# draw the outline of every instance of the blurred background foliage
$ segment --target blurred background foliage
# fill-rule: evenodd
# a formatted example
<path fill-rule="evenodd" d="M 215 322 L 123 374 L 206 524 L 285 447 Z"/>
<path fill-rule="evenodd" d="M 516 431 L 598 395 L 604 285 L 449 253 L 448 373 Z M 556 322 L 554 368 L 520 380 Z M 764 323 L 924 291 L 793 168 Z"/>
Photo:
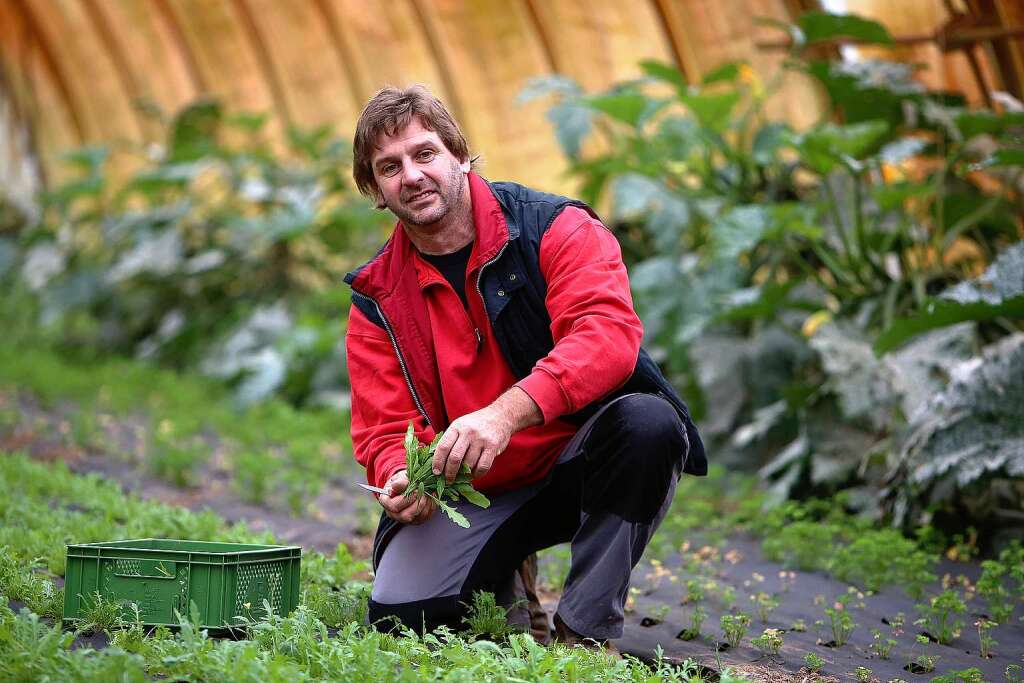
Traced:
<path fill-rule="evenodd" d="M 908 64 L 871 60 L 844 62 L 814 47 L 839 36 L 882 45 L 892 41 L 884 26 L 860 17 L 809 13 L 787 26 L 793 48 L 779 73 L 763 80 L 747 63 L 727 63 L 692 84 L 666 63 L 643 62 L 644 76 L 592 94 L 565 76 L 537 79 L 519 96 L 522 102 L 546 97 L 549 118 L 584 199 L 601 208 L 620 240 L 650 348 L 694 406 L 715 462 L 760 473 L 774 502 L 844 492 L 850 508 L 907 527 L 928 523 L 957 530 L 973 523 L 990 534 L 1020 535 L 1024 525 L 1024 233 L 1021 223 L 1024 107 L 1005 98 L 999 111 L 969 110 L 957 94 L 926 91 Z M 0 234 L 0 274 L 8 344 L 52 346 L 79 359 L 123 354 L 222 378 L 243 406 L 277 395 L 299 406 L 348 405 L 343 343 L 348 302 L 342 275 L 374 252 L 390 230 L 390 221 L 356 194 L 350 180 L 350 149 L 324 129 L 289 131 L 287 149 L 272 149 L 262 136 L 265 116 L 225 113 L 216 101 L 198 101 L 171 116 L 150 108 L 164 135 L 135 150 L 143 164 L 125 181 L 108 180 L 108 150 L 96 146 L 67 152 L 74 176 L 45 193 L 41 220 L 21 223 L 5 213 Z M 765 103 L 791 71 L 817 81 L 830 104 L 823 119 L 803 131 L 766 116 Z"/>

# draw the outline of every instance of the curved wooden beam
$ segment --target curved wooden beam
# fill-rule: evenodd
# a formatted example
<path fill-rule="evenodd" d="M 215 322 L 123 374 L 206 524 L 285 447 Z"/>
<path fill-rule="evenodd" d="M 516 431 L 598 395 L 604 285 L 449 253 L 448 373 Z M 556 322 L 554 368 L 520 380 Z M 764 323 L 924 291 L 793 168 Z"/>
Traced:
<path fill-rule="evenodd" d="M 134 104 L 140 89 L 126 57 L 123 47 L 119 44 L 110 27 L 110 23 L 100 7 L 98 0 L 81 0 L 84 7 L 85 13 L 96 32 L 114 67 L 117 78 L 126 96 L 134 123 L 140 140 L 145 138 L 145 124 L 142 114 Z"/>
<path fill-rule="evenodd" d="M 355 68 L 352 66 L 355 62 L 351 48 L 339 27 L 337 16 L 325 0 L 314 0 L 314 4 L 324 24 L 336 58 L 349 86 L 349 91 L 356 112 L 361 112 L 370 95 L 369 89 Z"/>
<path fill-rule="evenodd" d="M 32 39 L 39 48 L 44 65 L 51 76 L 63 102 L 74 127 L 77 140 L 79 144 L 84 143 L 87 137 L 81 114 L 77 109 L 66 77 L 56 59 L 54 53 L 31 10 L 31 5 L 25 0 L 13 0 L 13 4 L 20 12 Z"/>
<path fill-rule="evenodd" d="M 151 0 L 154 5 L 156 12 L 166 26 L 169 34 L 178 52 L 182 57 L 194 91 L 202 95 L 208 92 L 208 85 L 201 71 L 173 9 L 166 0 Z"/>
<path fill-rule="evenodd" d="M 465 111 L 454 82 L 450 65 L 441 45 L 441 41 L 436 28 L 431 22 L 426 12 L 421 4 L 421 0 L 409 0 L 414 12 L 422 27 L 428 48 L 438 67 L 438 72 L 447 94 L 445 103 L 454 115 L 460 126 L 467 126 Z"/>
<path fill-rule="evenodd" d="M 241 23 L 242 31 L 251 45 L 264 80 L 267 84 L 276 108 L 281 114 L 286 126 L 292 126 L 294 119 L 287 101 L 282 84 L 274 67 L 273 62 L 262 35 L 249 7 L 245 0 L 232 0 L 232 4 Z"/>
<path fill-rule="evenodd" d="M 693 73 L 693 69 L 687 69 L 688 64 L 685 58 L 684 38 L 674 30 L 667 5 L 667 0 L 652 0 L 655 15 L 669 45 L 670 45 L 674 63 L 676 67 L 690 83 L 699 81 L 699 74 Z"/>
<path fill-rule="evenodd" d="M 561 74 L 563 67 L 557 53 L 554 49 L 552 40 L 545 24 L 541 19 L 536 7 L 535 0 L 524 0 L 524 2 L 530 22 L 538 36 L 540 45 L 545 56 L 546 65 L 549 71 Z"/>

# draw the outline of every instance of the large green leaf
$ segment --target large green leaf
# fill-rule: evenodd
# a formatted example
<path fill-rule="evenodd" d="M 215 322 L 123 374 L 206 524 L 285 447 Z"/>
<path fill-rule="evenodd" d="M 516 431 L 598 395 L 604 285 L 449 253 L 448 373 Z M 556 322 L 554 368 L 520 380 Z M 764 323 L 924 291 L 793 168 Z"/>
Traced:
<path fill-rule="evenodd" d="M 593 110 L 574 101 L 569 101 L 556 104 L 549 109 L 545 117 L 553 124 L 557 141 L 567 156 L 572 159 L 578 159 L 582 142 L 589 134 L 592 128 L 594 114 Z"/>
<path fill-rule="evenodd" d="M 684 91 L 687 86 L 685 76 L 676 67 L 654 60 L 645 60 L 640 62 L 640 67 L 643 72 L 649 76 L 667 83 L 673 86 L 680 92 Z"/>
<path fill-rule="evenodd" d="M 847 165 L 852 160 L 862 160 L 878 149 L 890 131 L 890 127 L 885 121 L 875 120 L 846 125 L 828 123 L 817 127 L 798 137 L 797 147 L 803 162 L 810 168 L 820 174 L 825 175 L 840 165 Z"/>
<path fill-rule="evenodd" d="M 1024 149 L 1015 149 L 1005 148 L 997 150 L 987 161 L 985 165 L 994 166 L 1024 166 Z"/>
<path fill-rule="evenodd" d="M 923 512 L 925 508 L 948 499 L 969 487 L 972 495 L 960 501 L 991 514 L 991 507 L 1013 487 L 996 488 L 1000 479 L 1024 477 L 1024 380 L 1024 333 L 1017 333 L 987 347 L 980 356 L 954 366 L 949 371 L 951 380 L 944 391 L 933 396 L 924 409 L 917 412 L 900 450 L 902 486 L 896 488 L 897 511 Z M 1009 508 L 1018 511 L 1021 505 L 1019 492 L 1016 501 L 1007 501 Z"/>
<path fill-rule="evenodd" d="M 734 260 L 741 254 L 749 250 L 759 243 L 770 224 L 768 207 L 761 205 L 741 205 L 731 209 L 714 221 L 711 227 L 715 255 L 717 259 L 729 261 Z"/>
<path fill-rule="evenodd" d="M 765 166 L 775 162 L 777 152 L 786 145 L 791 137 L 792 131 L 788 124 L 781 122 L 769 122 L 760 128 L 755 135 L 751 150 L 751 155 L 755 163 Z"/>
<path fill-rule="evenodd" d="M 741 98 L 740 93 L 733 91 L 721 93 L 708 93 L 682 94 L 679 99 L 693 114 L 702 126 L 717 131 L 725 130 L 729 125 L 731 112 Z"/>
<path fill-rule="evenodd" d="M 1024 112 L 1011 112 L 1000 114 L 985 110 L 963 111 L 954 115 L 953 121 L 962 136 L 966 140 L 981 134 L 999 134 L 1009 128 L 1024 126 Z"/>
<path fill-rule="evenodd" d="M 806 12 L 799 17 L 798 25 L 803 35 L 804 41 L 807 45 L 838 38 L 852 38 L 862 42 L 886 45 L 893 45 L 893 40 L 887 29 L 881 23 L 853 14 L 834 14 L 823 12 Z"/>
<path fill-rule="evenodd" d="M 734 82 L 740 77 L 743 67 L 749 67 L 748 63 L 744 61 L 737 61 L 723 64 L 709 72 L 702 77 L 702 85 L 708 85 L 721 82 Z"/>
<path fill-rule="evenodd" d="M 880 335 L 874 345 L 876 352 L 880 354 L 895 348 L 911 338 L 926 331 L 966 321 L 980 321 L 1003 317 L 1014 319 L 1024 319 L 1024 242 L 1019 242 L 1003 252 L 989 268 L 978 279 L 963 282 L 945 291 L 940 297 L 930 299 L 919 313 L 897 321 Z"/>
<path fill-rule="evenodd" d="M 218 132 L 223 115 L 223 111 L 219 102 L 214 100 L 200 100 L 189 105 L 175 116 L 172 124 L 168 149 L 168 161 L 175 162 L 194 161 L 204 156 L 215 154 L 218 149 Z"/>
<path fill-rule="evenodd" d="M 596 95 L 586 98 L 585 102 L 592 108 L 636 128 L 650 105 L 650 99 L 638 93 L 616 93 Z"/>

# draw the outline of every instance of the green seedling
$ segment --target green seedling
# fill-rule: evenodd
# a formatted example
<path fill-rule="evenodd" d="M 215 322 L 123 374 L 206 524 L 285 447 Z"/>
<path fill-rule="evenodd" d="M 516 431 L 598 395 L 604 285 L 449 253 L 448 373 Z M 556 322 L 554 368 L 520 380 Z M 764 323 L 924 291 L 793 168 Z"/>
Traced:
<path fill-rule="evenodd" d="M 976 668 L 972 667 L 967 669 L 951 671 L 943 675 L 934 677 L 930 683 L 984 683 L 984 677 L 981 671 Z"/>
<path fill-rule="evenodd" d="M 771 612 L 779 606 L 779 600 L 773 596 L 764 592 L 760 592 L 749 597 L 756 605 L 761 623 L 767 623 L 768 617 Z"/>
<path fill-rule="evenodd" d="M 902 634 L 905 621 L 905 614 L 902 612 L 898 612 L 896 616 L 889 620 L 889 624 L 890 630 L 893 636 L 898 636 Z"/>
<path fill-rule="evenodd" d="M 854 674 L 856 679 L 859 683 L 869 683 L 872 679 L 873 673 L 871 669 L 861 666 L 855 668 Z"/>
<path fill-rule="evenodd" d="M 119 623 L 122 610 L 122 601 L 111 600 L 103 597 L 98 590 L 86 596 L 79 596 L 83 603 L 82 616 L 82 621 L 79 629 L 84 632 L 109 631 Z"/>
<path fill-rule="evenodd" d="M 826 615 L 829 619 L 829 624 L 832 637 L 831 642 L 836 647 L 844 645 L 849 639 L 856 626 L 849 612 L 846 608 L 846 595 L 834 602 L 833 607 L 827 607 L 825 610 Z"/>
<path fill-rule="evenodd" d="M 699 637 L 702 625 L 708 615 L 702 606 L 697 605 L 691 615 L 690 627 L 681 631 L 678 637 L 683 640 L 692 640 Z"/>
<path fill-rule="evenodd" d="M 883 639 L 883 633 L 878 629 L 872 629 L 873 641 L 869 646 L 869 650 L 881 659 L 885 660 L 889 659 L 890 652 L 897 643 L 896 639 L 888 638 Z"/>
<path fill-rule="evenodd" d="M 807 625 L 805 620 L 801 618 L 797 618 L 790 626 L 790 630 L 796 632 L 807 632 Z"/>
<path fill-rule="evenodd" d="M 917 635 L 909 653 L 909 660 L 904 669 L 912 673 L 929 673 L 934 670 L 939 657 L 935 655 L 920 654 L 915 657 L 914 653 L 917 650 L 918 646 L 925 647 L 929 645 L 930 641 L 927 636 L 921 635 Z"/>
<path fill-rule="evenodd" d="M 990 633 L 993 628 L 999 624 L 995 622 L 984 618 L 981 618 L 974 623 L 978 631 L 980 646 L 980 657 L 987 659 L 992 658 L 992 648 L 999 643 L 992 638 Z"/>
<path fill-rule="evenodd" d="M 937 596 L 932 597 L 928 604 L 916 604 L 917 609 L 921 611 L 924 624 L 932 635 L 942 644 L 948 644 L 960 635 L 963 624 L 961 620 L 955 618 L 953 614 L 963 614 L 966 610 L 966 605 L 957 592 L 951 589 L 944 591 Z"/>
<path fill-rule="evenodd" d="M 686 582 L 686 588 L 687 592 L 682 601 L 682 604 L 686 604 L 703 601 L 705 598 L 705 591 L 700 579 L 688 579 Z"/>
<path fill-rule="evenodd" d="M 512 607 L 507 609 L 498 605 L 494 594 L 486 591 L 475 591 L 473 595 L 473 602 L 469 605 L 462 603 L 467 610 L 467 614 L 461 620 L 466 624 L 469 635 L 474 638 L 487 638 L 491 640 L 502 640 L 515 633 L 519 633 L 522 630 L 508 623 L 507 616 Z"/>
<path fill-rule="evenodd" d="M 821 657 L 814 652 L 809 652 L 804 657 L 804 663 L 811 672 L 816 673 L 820 672 L 826 662 Z"/>
<path fill-rule="evenodd" d="M 1010 664 L 1005 668 L 1004 675 L 1008 683 L 1021 683 L 1023 679 L 1022 678 L 1022 666 L 1017 664 Z"/>
<path fill-rule="evenodd" d="M 778 655 L 783 645 L 783 638 L 782 631 L 778 629 L 768 628 L 763 631 L 762 635 L 751 639 L 751 643 L 760 650 L 766 654 L 772 656 Z"/>
<path fill-rule="evenodd" d="M 663 622 L 665 618 L 671 610 L 671 606 L 662 604 L 662 605 L 651 606 L 647 611 L 649 617 L 653 622 L 658 623 Z"/>
<path fill-rule="evenodd" d="M 1007 567 L 1001 562 L 994 560 L 986 560 L 981 563 L 982 573 L 976 584 L 977 593 L 985 599 L 988 605 L 989 616 L 997 623 L 1007 623 L 1014 611 L 1015 607 L 1011 594 L 1004 584 L 1004 578 L 1008 572 Z"/>
<path fill-rule="evenodd" d="M 731 609 L 735 602 L 735 588 L 728 586 L 721 591 L 721 602 L 727 609 Z"/>
<path fill-rule="evenodd" d="M 461 496 L 471 503 L 483 508 L 489 507 L 490 503 L 488 498 L 473 488 L 470 468 L 464 462 L 453 483 L 448 484 L 443 475 L 434 475 L 432 471 L 433 456 L 444 432 L 438 433 L 430 444 L 426 446 L 422 445 L 415 436 L 413 422 L 410 421 L 404 442 L 406 453 L 406 470 L 409 482 L 404 495 L 408 497 L 413 495 L 428 496 L 458 526 L 465 528 L 470 526 L 468 519 L 445 501 L 457 501 Z"/>
<path fill-rule="evenodd" d="M 746 633 L 751 623 L 751 618 L 745 614 L 741 613 L 736 615 L 722 615 L 720 619 L 720 626 L 725 636 L 726 640 L 731 647 L 735 647 L 739 645 Z"/>

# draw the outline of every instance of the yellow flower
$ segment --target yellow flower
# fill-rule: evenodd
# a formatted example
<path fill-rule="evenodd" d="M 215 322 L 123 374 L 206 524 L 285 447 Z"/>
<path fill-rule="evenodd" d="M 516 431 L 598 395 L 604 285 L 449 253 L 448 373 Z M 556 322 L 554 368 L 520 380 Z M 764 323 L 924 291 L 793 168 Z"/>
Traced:
<path fill-rule="evenodd" d="M 819 310 L 807 318 L 804 322 L 802 328 L 802 333 L 805 338 L 809 338 L 813 336 L 821 326 L 832 320 L 832 313 L 827 310 Z"/>

